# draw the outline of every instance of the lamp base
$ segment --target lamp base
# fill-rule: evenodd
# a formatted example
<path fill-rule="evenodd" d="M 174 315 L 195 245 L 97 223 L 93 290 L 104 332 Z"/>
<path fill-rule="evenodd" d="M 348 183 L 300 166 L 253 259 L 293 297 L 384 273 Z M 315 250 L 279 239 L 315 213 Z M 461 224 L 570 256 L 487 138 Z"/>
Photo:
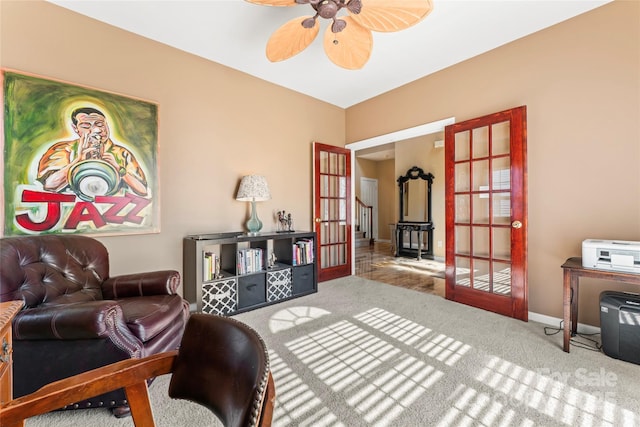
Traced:
<path fill-rule="evenodd" d="M 257 235 L 262 228 L 262 223 L 257 216 L 255 201 L 251 201 L 251 215 L 249 219 L 246 223 L 247 230 L 249 235 Z"/>

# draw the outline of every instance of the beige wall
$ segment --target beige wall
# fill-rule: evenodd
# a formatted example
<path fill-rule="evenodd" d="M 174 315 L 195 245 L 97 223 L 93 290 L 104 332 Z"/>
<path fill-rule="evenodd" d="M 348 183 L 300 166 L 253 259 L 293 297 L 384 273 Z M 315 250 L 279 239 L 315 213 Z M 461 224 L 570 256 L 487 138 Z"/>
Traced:
<path fill-rule="evenodd" d="M 379 235 L 380 239 L 391 240 L 391 236 L 389 224 L 396 222 L 397 212 L 398 212 L 397 187 L 395 167 L 395 160 L 391 159 L 378 162 L 378 169 L 379 210 Z"/>
<path fill-rule="evenodd" d="M 489 52 L 347 109 L 347 142 L 358 141 L 452 116 L 459 121 L 522 105 L 528 108 L 529 248 L 529 309 L 534 312 L 562 318 L 562 274 L 560 266 L 567 257 L 581 255 L 581 242 L 587 238 L 640 240 L 640 2 L 616 1 L 595 10 Z M 598 294 L 605 289 L 625 289 L 638 291 L 635 287 L 600 281 L 583 280 L 580 295 L 580 322 L 598 324 Z"/>
<path fill-rule="evenodd" d="M 377 162 L 363 158 L 357 158 L 356 156 L 355 163 L 356 169 L 354 174 L 353 174 L 355 193 L 359 198 L 361 194 L 361 178 L 368 178 L 377 179 L 378 177 Z"/>
<path fill-rule="evenodd" d="M 100 238 L 110 250 L 112 274 L 164 268 L 182 270 L 182 237 L 191 233 L 241 230 L 248 214 L 248 203 L 234 201 L 234 196 L 240 177 L 251 172 L 267 176 L 273 200 L 258 204 L 258 212 L 266 230 L 275 229 L 274 212 L 283 209 L 293 213 L 296 229 L 312 229 L 312 140 L 343 147 L 345 131 L 345 111 L 341 109 L 217 64 L 115 28 L 42 1 L 1 1 L 0 66 L 149 100 L 159 104 L 159 145 L 161 212 L 161 233 L 157 234 Z"/>

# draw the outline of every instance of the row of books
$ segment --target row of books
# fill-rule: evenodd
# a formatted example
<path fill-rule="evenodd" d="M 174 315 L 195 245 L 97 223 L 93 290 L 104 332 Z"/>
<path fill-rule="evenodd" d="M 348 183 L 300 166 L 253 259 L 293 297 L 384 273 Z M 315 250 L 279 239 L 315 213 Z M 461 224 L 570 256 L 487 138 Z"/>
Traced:
<path fill-rule="evenodd" d="M 203 277 L 205 281 L 209 281 L 220 277 L 220 257 L 215 253 L 209 252 L 205 252 L 204 256 L 203 265 Z"/>
<path fill-rule="evenodd" d="M 303 239 L 298 241 L 293 244 L 293 258 L 292 262 L 293 266 L 306 264 L 314 262 L 314 247 L 312 239 Z"/>
<path fill-rule="evenodd" d="M 265 270 L 264 259 L 264 250 L 261 248 L 245 248 L 238 250 L 237 255 L 236 274 L 240 275 L 249 274 Z M 314 263 L 314 249 L 313 240 L 309 239 L 304 239 L 293 243 L 292 266 Z M 203 263 L 203 280 L 209 281 L 221 278 L 220 256 L 212 252 L 205 252 Z"/>
<path fill-rule="evenodd" d="M 241 275 L 253 273 L 261 271 L 264 269 L 264 265 L 263 248 L 249 248 L 247 249 L 242 249 L 238 250 L 237 259 L 237 274 Z"/>

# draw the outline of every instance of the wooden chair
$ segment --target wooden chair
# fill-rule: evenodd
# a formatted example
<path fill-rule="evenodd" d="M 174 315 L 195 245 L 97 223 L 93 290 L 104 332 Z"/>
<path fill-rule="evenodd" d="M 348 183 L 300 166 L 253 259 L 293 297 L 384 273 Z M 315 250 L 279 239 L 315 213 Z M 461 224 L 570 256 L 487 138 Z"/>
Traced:
<path fill-rule="evenodd" d="M 265 344 L 257 333 L 246 325 L 233 319 L 205 314 L 192 314 L 188 321 L 179 350 L 158 354 L 144 358 L 125 360 L 51 383 L 33 393 L 11 401 L 0 408 L 0 425 L 4 427 L 23 427 L 26 418 L 58 409 L 66 405 L 119 388 L 125 389 L 135 427 L 155 427 L 149 400 L 147 380 L 163 374 L 172 373 L 168 395 L 173 398 L 190 400 L 209 408 L 228 427 L 271 426 L 275 397 L 275 387 L 269 366 L 269 359 Z"/>

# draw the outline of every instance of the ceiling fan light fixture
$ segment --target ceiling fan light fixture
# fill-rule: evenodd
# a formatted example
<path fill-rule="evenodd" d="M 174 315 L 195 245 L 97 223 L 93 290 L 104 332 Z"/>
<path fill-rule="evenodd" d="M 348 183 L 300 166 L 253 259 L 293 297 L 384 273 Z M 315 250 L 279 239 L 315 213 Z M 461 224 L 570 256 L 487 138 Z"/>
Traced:
<path fill-rule="evenodd" d="M 316 25 L 318 16 L 334 21 L 327 29 L 324 42 L 325 52 L 331 61 L 340 67 L 352 70 L 362 68 L 370 57 L 373 42 L 372 31 L 381 32 L 393 32 L 403 30 L 423 20 L 433 9 L 433 0 L 261 0 L 245 0 L 251 3 L 275 6 L 294 6 L 298 4 L 310 4 L 317 14 L 312 17 L 305 17 L 287 22 L 274 32 L 267 43 L 267 58 L 273 62 L 280 61 L 290 58 L 305 49 L 317 35 L 320 25 Z M 337 14 L 344 8 L 348 11 L 348 15 L 337 18 Z"/>
<path fill-rule="evenodd" d="M 348 11 L 354 14 L 358 14 L 361 12 L 362 8 L 362 4 L 361 0 L 352 0 L 347 4 L 346 8 L 347 6 Z"/>
<path fill-rule="evenodd" d="M 317 15 L 316 16 L 309 18 L 304 19 L 301 24 L 303 27 L 308 29 L 314 27 L 316 23 Z"/>
<path fill-rule="evenodd" d="M 347 24 L 343 19 L 334 19 L 334 21 L 331 27 L 331 32 L 336 33 L 340 32 L 344 30 Z"/>
<path fill-rule="evenodd" d="M 317 11 L 320 16 L 326 19 L 330 19 L 335 18 L 338 11 L 341 7 L 335 2 L 330 0 L 323 0 L 315 7 Z"/>

